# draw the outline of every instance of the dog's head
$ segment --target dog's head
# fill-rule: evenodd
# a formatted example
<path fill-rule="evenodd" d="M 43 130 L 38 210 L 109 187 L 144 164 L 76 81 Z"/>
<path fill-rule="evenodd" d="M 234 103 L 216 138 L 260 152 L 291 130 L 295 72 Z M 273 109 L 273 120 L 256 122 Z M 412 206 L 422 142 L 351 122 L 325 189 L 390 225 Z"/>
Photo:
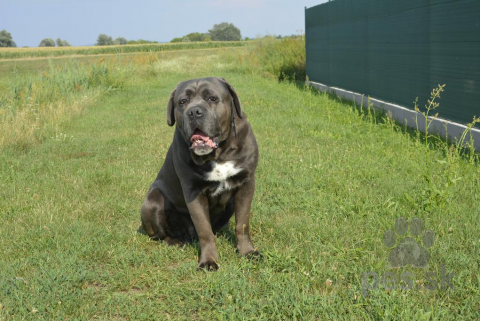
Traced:
<path fill-rule="evenodd" d="M 235 114 L 240 118 L 242 118 L 241 106 L 237 94 L 231 85 L 222 78 L 210 77 L 185 81 L 179 84 L 171 94 L 167 109 L 167 122 L 169 126 L 173 126 L 176 122 L 178 128 L 189 145 L 192 153 L 199 156 L 207 155 L 217 148 L 222 141 L 226 140 L 232 131 L 232 125 Z"/>

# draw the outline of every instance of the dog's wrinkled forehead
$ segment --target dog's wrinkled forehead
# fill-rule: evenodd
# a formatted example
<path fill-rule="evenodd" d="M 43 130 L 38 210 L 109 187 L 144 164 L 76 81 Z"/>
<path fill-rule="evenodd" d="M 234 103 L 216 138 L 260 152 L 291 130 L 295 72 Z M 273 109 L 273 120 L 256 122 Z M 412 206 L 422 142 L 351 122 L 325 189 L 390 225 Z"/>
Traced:
<path fill-rule="evenodd" d="M 194 79 L 183 82 L 178 85 L 175 94 L 176 99 L 177 99 L 183 96 L 197 96 L 197 95 L 202 97 L 214 95 L 215 96 L 225 96 L 230 95 L 229 91 L 223 83 L 217 78 L 212 77 L 208 78 Z"/>

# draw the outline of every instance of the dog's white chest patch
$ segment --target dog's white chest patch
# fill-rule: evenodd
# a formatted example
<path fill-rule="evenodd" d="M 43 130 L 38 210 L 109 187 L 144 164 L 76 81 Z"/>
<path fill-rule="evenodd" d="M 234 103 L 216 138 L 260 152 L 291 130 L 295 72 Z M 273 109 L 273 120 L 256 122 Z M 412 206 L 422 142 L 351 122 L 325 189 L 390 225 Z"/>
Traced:
<path fill-rule="evenodd" d="M 239 167 L 235 167 L 234 162 L 230 161 L 221 164 L 215 163 L 211 172 L 207 173 L 205 179 L 208 181 L 212 181 L 219 182 L 219 184 L 215 191 L 213 192 L 213 196 L 218 195 L 225 191 L 230 190 L 230 186 L 226 180 L 230 177 L 236 175 L 243 169 Z"/>
<path fill-rule="evenodd" d="M 206 178 L 206 180 L 211 181 L 225 182 L 228 178 L 237 174 L 243 169 L 240 168 L 235 166 L 233 161 L 229 161 L 221 164 L 215 163 L 211 172 L 207 173 Z"/>

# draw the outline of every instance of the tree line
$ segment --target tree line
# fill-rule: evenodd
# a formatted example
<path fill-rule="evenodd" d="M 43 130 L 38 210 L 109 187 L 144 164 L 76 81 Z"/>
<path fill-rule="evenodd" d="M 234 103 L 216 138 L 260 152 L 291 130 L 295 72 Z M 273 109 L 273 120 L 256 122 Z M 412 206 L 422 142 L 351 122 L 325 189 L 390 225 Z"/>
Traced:
<path fill-rule="evenodd" d="M 105 34 L 100 34 L 97 39 L 96 45 L 100 46 L 111 45 L 139 44 L 150 43 L 159 43 L 156 41 L 150 41 L 141 39 L 139 40 L 132 40 L 128 41 L 123 37 L 119 37 L 113 40 L 112 37 Z M 41 40 L 38 46 L 41 47 L 66 47 L 72 45 L 66 40 L 62 40 L 60 37 L 55 40 L 51 38 L 45 38 Z M 5 29 L 0 32 L 0 47 L 17 47 L 16 43 L 13 40 L 11 33 L 7 32 Z"/>
<path fill-rule="evenodd" d="M 172 39 L 170 42 L 190 42 L 213 41 L 238 41 L 242 40 L 241 30 L 231 23 L 223 22 L 219 24 L 216 24 L 206 33 L 193 32 L 186 35 L 185 36 Z"/>
<path fill-rule="evenodd" d="M 174 38 L 169 42 L 191 42 L 214 41 L 240 41 L 242 38 L 240 29 L 233 25 L 232 23 L 222 22 L 222 23 L 214 25 L 212 29 L 205 33 L 196 32 L 190 33 L 182 37 Z M 150 41 L 141 39 L 137 40 L 128 40 L 122 36 L 114 39 L 106 34 L 100 34 L 97 39 L 96 46 L 136 44 L 159 43 L 156 41 Z M 60 38 L 54 40 L 51 38 L 46 38 L 41 40 L 39 47 L 64 47 L 71 46 L 69 42 Z M 0 33 L 0 47 L 17 47 L 10 33 L 3 29 Z"/>
<path fill-rule="evenodd" d="M 59 38 L 55 41 L 51 38 L 45 38 L 40 42 L 39 47 L 56 47 L 54 46 L 60 47 L 64 47 L 71 46 L 69 42 L 67 40 L 63 40 Z"/>
<path fill-rule="evenodd" d="M 127 40 L 127 39 L 123 37 L 119 37 L 115 39 L 112 38 L 112 37 L 105 34 L 100 34 L 97 39 L 97 41 L 94 45 L 98 46 L 119 45 L 134 44 L 159 43 L 156 41 L 151 41 L 142 39 L 136 40 Z"/>
<path fill-rule="evenodd" d="M 62 40 L 61 38 L 57 38 L 56 41 L 51 38 L 45 38 L 40 42 L 39 47 L 53 47 L 57 46 L 60 47 L 71 46 L 69 42 L 66 40 Z M 16 43 L 13 40 L 11 33 L 7 32 L 6 30 L 2 30 L 1 32 L 0 30 L 0 47 L 17 47 Z"/>

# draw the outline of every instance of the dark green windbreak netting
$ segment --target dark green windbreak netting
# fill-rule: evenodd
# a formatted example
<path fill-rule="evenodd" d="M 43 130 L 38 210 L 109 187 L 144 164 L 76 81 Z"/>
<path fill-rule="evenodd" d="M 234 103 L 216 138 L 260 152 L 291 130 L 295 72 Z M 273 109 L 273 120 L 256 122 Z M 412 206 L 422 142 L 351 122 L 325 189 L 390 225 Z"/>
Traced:
<path fill-rule="evenodd" d="M 432 89 L 439 84 L 446 84 L 445 91 L 440 98 L 439 117 L 462 123 L 470 123 L 474 115 L 480 116 L 480 0 L 337 0 L 306 9 L 306 33 L 307 75 L 312 81 L 357 92 L 413 109 L 415 97 L 419 97 L 419 107 L 423 110 Z"/>

